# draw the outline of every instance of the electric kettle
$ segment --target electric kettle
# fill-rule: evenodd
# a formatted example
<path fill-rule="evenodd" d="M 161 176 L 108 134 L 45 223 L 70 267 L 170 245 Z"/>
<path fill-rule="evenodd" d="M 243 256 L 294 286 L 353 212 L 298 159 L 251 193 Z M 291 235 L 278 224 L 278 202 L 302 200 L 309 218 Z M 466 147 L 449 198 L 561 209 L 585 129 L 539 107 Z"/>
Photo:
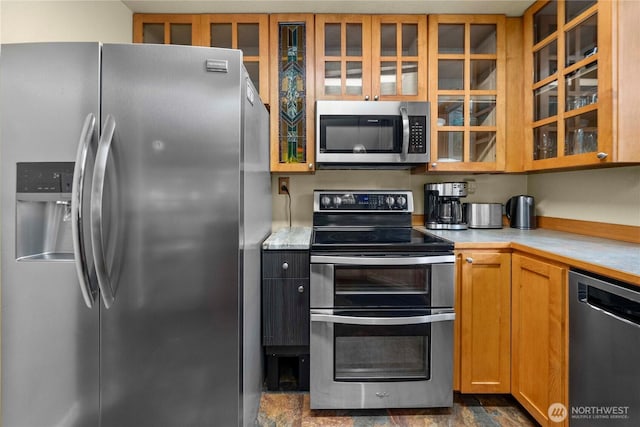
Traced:
<path fill-rule="evenodd" d="M 533 196 L 523 195 L 511 197 L 506 203 L 505 206 L 506 215 L 512 228 L 525 229 L 532 229 L 536 228 L 535 203 Z"/>

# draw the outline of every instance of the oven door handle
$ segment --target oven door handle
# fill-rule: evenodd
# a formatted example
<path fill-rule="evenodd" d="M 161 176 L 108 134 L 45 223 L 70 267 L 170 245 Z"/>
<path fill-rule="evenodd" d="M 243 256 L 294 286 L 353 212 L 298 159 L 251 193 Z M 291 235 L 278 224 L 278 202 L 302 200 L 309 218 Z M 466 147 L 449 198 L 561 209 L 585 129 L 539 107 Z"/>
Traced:
<path fill-rule="evenodd" d="M 359 325 L 386 326 L 420 324 L 434 323 L 455 320 L 455 312 L 449 312 L 418 316 L 398 317 L 365 317 L 347 316 L 331 314 L 331 309 L 328 313 L 320 310 L 315 311 L 311 310 L 311 322 L 320 322 L 344 324 Z"/>
<path fill-rule="evenodd" d="M 455 263 L 455 255 L 417 256 L 403 256 L 399 257 L 379 256 L 359 256 L 355 257 L 345 256 L 334 256 L 312 255 L 309 260 L 313 264 L 324 264 L 347 265 L 359 266 L 360 265 L 392 266 L 405 265 L 423 265 L 447 263 Z"/>

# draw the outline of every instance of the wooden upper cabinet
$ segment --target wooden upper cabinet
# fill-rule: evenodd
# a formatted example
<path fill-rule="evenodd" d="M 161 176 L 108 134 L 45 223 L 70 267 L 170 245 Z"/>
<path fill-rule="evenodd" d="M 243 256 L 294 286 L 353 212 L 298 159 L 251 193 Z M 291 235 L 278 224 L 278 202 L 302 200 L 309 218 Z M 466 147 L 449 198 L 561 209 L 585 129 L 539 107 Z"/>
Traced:
<path fill-rule="evenodd" d="M 313 172 L 315 168 L 314 157 L 315 138 L 314 125 L 314 16 L 310 14 L 272 14 L 270 18 L 270 74 L 271 78 L 270 111 L 270 163 L 272 172 Z"/>
<path fill-rule="evenodd" d="M 426 100 L 426 74 L 427 70 L 426 43 L 426 17 L 422 15 L 331 15 L 321 14 L 316 16 L 316 93 L 318 99 L 387 100 Z"/>
<path fill-rule="evenodd" d="M 636 144 L 640 126 L 637 119 L 640 109 L 637 98 L 639 92 L 637 52 L 640 47 L 640 34 L 637 30 L 637 18 L 640 14 L 640 3 L 628 1 L 592 1 L 571 2 L 562 0 L 546 1 L 537 1 L 524 14 L 526 132 L 525 139 L 525 170 L 535 170 L 604 165 L 614 163 L 640 162 L 640 144 Z"/>
<path fill-rule="evenodd" d="M 184 14 L 133 14 L 133 43 L 140 43 L 165 44 L 190 45 L 202 45 L 201 32 L 201 20 L 200 15 Z"/>
<path fill-rule="evenodd" d="M 243 62 L 254 84 L 258 90 L 263 103 L 269 104 L 269 17 L 265 14 L 210 14 L 202 16 L 202 41 L 205 46 L 239 49 L 243 51 Z"/>
<path fill-rule="evenodd" d="M 505 17 L 501 15 L 430 15 L 429 20 L 429 100 L 431 104 L 431 159 L 427 169 L 434 171 L 468 171 L 489 172 L 505 170 L 506 110 L 506 56 Z"/>
<path fill-rule="evenodd" d="M 315 16 L 316 32 L 315 44 L 316 60 L 316 93 L 317 99 L 351 99 L 356 100 L 373 99 L 371 92 L 371 17 L 366 15 L 329 15 L 321 14 Z"/>

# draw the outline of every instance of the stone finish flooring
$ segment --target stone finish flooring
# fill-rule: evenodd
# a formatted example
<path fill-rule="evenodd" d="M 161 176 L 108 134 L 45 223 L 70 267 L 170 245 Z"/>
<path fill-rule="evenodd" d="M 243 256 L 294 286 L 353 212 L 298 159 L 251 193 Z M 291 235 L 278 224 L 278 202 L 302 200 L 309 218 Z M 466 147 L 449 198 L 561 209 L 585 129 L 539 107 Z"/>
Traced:
<path fill-rule="evenodd" d="M 455 392 L 453 408 L 358 410 L 310 410 L 309 392 L 264 392 L 261 397 L 257 425 L 261 427 L 387 427 L 395 426 L 402 427 L 447 427 L 468 426 L 491 427 L 505 426 L 512 427 L 534 426 L 538 425 L 510 395 L 462 395 Z"/>

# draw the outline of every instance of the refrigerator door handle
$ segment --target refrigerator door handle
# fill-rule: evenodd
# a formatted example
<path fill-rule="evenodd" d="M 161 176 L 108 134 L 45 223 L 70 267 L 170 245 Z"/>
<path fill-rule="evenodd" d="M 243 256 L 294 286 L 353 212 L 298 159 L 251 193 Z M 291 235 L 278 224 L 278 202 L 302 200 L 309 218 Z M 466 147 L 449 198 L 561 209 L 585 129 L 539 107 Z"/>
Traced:
<path fill-rule="evenodd" d="M 86 117 L 81 133 L 77 151 L 72 184 L 71 206 L 72 226 L 72 236 L 75 266 L 83 298 L 87 307 L 92 308 L 98 293 L 97 286 L 92 284 L 87 261 L 87 246 L 84 239 L 83 228 L 84 215 L 83 210 L 83 197 L 86 166 L 90 145 L 95 128 L 96 117 L 93 113 L 89 113 Z"/>
<path fill-rule="evenodd" d="M 104 188 L 107 164 L 111 150 L 111 146 L 116 126 L 115 120 L 112 115 L 108 115 L 103 126 L 103 131 L 100 138 L 97 151 L 93 176 L 91 194 L 91 225 L 92 247 L 96 273 L 104 305 L 108 310 L 114 302 L 114 294 L 107 271 L 103 248 L 103 238 L 102 233 L 103 219 L 102 215 Z"/>

